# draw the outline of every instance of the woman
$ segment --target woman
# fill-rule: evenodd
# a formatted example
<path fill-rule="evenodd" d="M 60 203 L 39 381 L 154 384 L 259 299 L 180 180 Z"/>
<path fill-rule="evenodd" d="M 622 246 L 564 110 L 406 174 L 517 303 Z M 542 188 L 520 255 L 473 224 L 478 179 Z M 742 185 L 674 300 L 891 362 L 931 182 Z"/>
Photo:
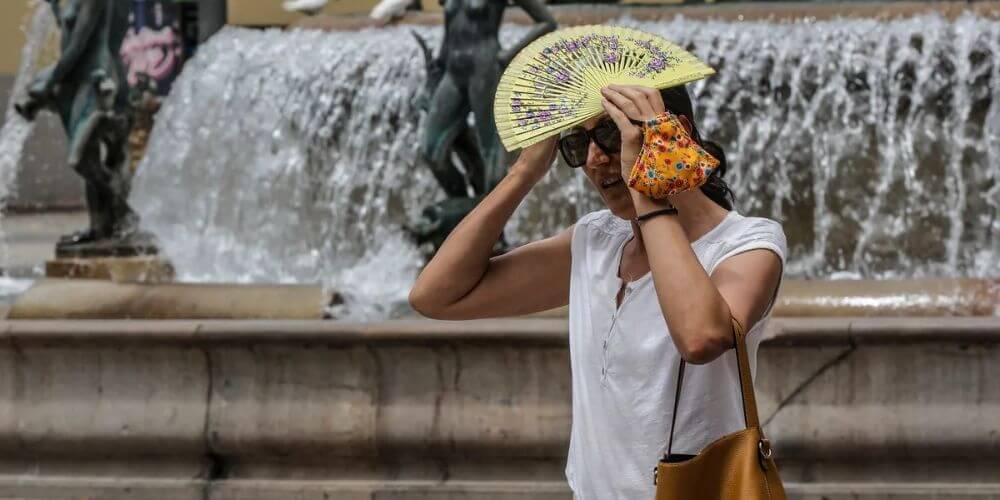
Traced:
<path fill-rule="evenodd" d="M 715 439 L 744 427 L 730 317 L 748 328 L 747 342 L 752 367 L 763 327 L 780 283 L 786 247 L 781 225 L 766 219 L 745 217 L 732 210 L 732 193 L 722 179 L 726 159 L 716 144 L 702 141 L 694 124 L 691 101 L 683 87 L 659 92 L 643 87 L 613 86 L 603 89 L 605 115 L 582 124 L 589 132 L 582 154 L 569 133 L 561 139 L 561 149 L 569 164 L 585 159 L 584 171 L 608 209 L 590 213 L 556 236 L 527 244 L 499 257 L 490 258 L 490 248 L 513 211 L 553 161 L 556 138 L 525 149 L 498 187 L 460 223 L 419 277 L 410 294 L 410 305 L 427 317 L 452 320 L 527 314 L 569 304 L 573 421 L 566 476 L 577 498 L 584 500 L 653 499 L 652 470 L 665 451 L 672 413 L 678 366 L 681 358 L 693 365 L 687 370 L 676 422 L 673 461 L 690 457 Z M 642 145 L 641 132 L 631 121 L 650 119 L 666 110 L 676 115 L 692 137 L 722 162 L 701 188 L 658 201 L 646 197 L 624 183 Z M 620 132 L 620 148 L 599 146 L 588 138 L 607 130 L 609 118 Z M 678 210 L 637 221 L 636 217 L 672 206 Z"/>

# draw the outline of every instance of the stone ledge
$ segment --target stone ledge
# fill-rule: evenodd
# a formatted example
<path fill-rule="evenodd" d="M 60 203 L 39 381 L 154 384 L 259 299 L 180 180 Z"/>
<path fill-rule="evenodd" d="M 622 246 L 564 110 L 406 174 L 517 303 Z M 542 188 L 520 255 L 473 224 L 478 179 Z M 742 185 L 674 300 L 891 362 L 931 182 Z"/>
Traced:
<path fill-rule="evenodd" d="M 914 317 L 898 318 L 847 317 L 843 318 L 775 318 L 770 321 L 762 342 L 780 345 L 857 345 L 866 344 L 873 345 L 934 342 L 992 344 L 1000 343 L 1000 317 Z"/>
<path fill-rule="evenodd" d="M 784 279 L 773 309 L 773 318 L 877 317 L 905 318 L 909 317 L 1000 316 L 1000 280 L 969 278 L 915 278 L 911 279 L 887 280 L 866 279 L 860 280 L 820 280 Z M 569 309 L 564 306 L 531 315 L 533 317 L 566 317 Z"/>
<path fill-rule="evenodd" d="M 276 320 L 280 319 L 321 320 L 331 297 L 317 284 L 249 284 L 199 283 L 124 283 L 85 279 L 40 279 L 18 297 L 5 317 L 12 320 L 118 320 L 122 319 L 169 320 L 180 318 L 196 320 L 220 319 Z"/>
<path fill-rule="evenodd" d="M 567 344 L 568 320 L 559 318 L 533 318 L 526 317 L 462 321 L 443 321 L 423 319 L 405 319 L 368 323 L 302 320 L 213 320 L 205 321 L 183 320 L 0 320 L 0 340 L 20 345 L 57 343 L 86 344 L 156 343 L 177 344 L 314 343 L 337 345 L 350 344 L 414 344 L 467 343 L 476 344 L 509 343 L 562 346 Z M 937 342 L 991 344 L 1000 343 L 1000 317 L 910 317 L 904 318 L 833 317 L 829 318 L 771 318 L 762 340 L 768 344 L 801 345 L 887 344 L 921 342 Z"/>
<path fill-rule="evenodd" d="M 0 494 L 4 498 L 77 498 L 97 496 L 101 498 L 221 500 L 228 499 L 252 500 L 299 498 L 336 498 L 340 500 L 370 500 L 375 495 L 391 495 L 392 499 L 427 500 L 444 495 L 451 499 L 570 500 L 570 491 L 564 480 L 511 481 L 362 481 L 257 480 L 151 479 L 103 479 L 83 477 L 41 478 L 0 478 Z M 792 500 L 809 500 L 821 498 L 831 500 L 883 500 L 887 498 L 903 498 L 915 500 L 950 498 L 992 499 L 1000 495 L 1000 483 L 967 484 L 923 482 L 826 482 L 814 483 L 784 482 L 786 491 Z"/>

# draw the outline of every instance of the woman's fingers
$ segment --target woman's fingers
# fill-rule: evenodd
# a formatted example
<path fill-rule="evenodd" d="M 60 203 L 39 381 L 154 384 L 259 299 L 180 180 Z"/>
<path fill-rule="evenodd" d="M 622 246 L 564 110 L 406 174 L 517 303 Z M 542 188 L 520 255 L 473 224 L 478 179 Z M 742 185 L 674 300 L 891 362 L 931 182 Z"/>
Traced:
<path fill-rule="evenodd" d="M 662 96 L 658 90 L 644 86 L 628 86 L 643 94 L 644 94 L 655 116 L 665 112 L 665 107 Z"/>
<path fill-rule="evenodd" d="M 530 146 L 523 148 L 517 160 L 511 169 L 522 169 L 530 174 L 535 179 L 541 179 L 549 170 L 555 159 L 558 136 L 552 136 Z"/>
<path fill-rule="evenodd" d="M 634 120 L 641 121 L 645 119 L 643 110 L 639 107 L 639 103 L 637 103 L 621 92 L 621 89 L 617 89 L 609 86 L 602 89 L 602 93 L 603 97 L 612 103 L 628 117 Z"/>
<path fill-rule="evenodd" d="M 629 117 L 613 102 L 605 98 L 602 101 L 602 106 L 615 123 L 620 130 L 622 142 L 620 153 L 620 164 L 621 174 L 624 179 L 628 179 L 642 144 L 642 135 L 640 129 L 633 125 Z"/>
<path fill-rule="evenodd" d="M 634 102 L 642 115 L 641 120 L 647 120 L 664 112 L 666 108 L 661 93 L 656 89 L 638 85 L 609 85 L 608 87 Z"/>
<path fill-rule="evenodd" d="M 659 98 L 659 108 L 657 108 L 657 101 L 659 97 L 659 93 L 655 90 L 647 87 L 641 87 L 637 85 L 608 85 L 610 89 L 624 96 L 634 103 L 638 109 L 640 116 L 636 117 L 631 117 L 640 120 L 647 120 L 661 113 L 663 108 L 663 101 Z"/>
<path fill-rule="evenodd" d="M 637 127 L 633 125 L 628 116 L 616 103 L 605 97 L 602 101 L 602 106 L 615 123 L 625 139 L 639 136 L 639 131 Z"/>

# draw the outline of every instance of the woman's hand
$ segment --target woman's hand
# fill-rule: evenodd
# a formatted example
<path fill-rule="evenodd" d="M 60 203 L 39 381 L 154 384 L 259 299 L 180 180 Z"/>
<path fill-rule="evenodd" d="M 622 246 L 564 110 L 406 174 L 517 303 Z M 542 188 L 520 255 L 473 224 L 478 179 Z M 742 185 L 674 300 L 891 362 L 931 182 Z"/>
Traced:
<path fill-rule="evenodd" d="M 649 87 L 626 85 L 610 85 L 602 89 L 602 104 L 605 110 L 614 121 L 621 132 L 622 137 L 621 160 L 621 173 L 623 179 L 628 180 L 642 146 L 643 134 L 640 127 L 632 123 L 632 120 L 645 121 L 654 117 L 664 112 L 665 108 L 660 92 Z"/>
<path fill-rule="evenodd" d="M 536 143 L 523 149 L 519 155 L 515 163 L 511 168 L 512 172 L 517 172 L 525 174 L 535 181 L 540 180 L 548 171 L 555 160 L 556 146 L 558 140 L 558 136 L 553 136 Z"/>

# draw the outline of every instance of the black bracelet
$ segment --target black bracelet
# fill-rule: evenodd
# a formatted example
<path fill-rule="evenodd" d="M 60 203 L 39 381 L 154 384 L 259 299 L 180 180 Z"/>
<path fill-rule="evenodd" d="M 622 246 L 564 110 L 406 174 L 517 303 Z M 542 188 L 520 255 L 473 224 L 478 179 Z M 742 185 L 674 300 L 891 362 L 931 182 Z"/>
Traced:
<path fill-rule="evenodd" d="M 668 207 L 661 209 L 657 210 L 638 216 L 634 219 L 637 223 L 658 215 L 668 214 L 669 215 L 678 215 L 678 210 L 674 207 Z"/>

